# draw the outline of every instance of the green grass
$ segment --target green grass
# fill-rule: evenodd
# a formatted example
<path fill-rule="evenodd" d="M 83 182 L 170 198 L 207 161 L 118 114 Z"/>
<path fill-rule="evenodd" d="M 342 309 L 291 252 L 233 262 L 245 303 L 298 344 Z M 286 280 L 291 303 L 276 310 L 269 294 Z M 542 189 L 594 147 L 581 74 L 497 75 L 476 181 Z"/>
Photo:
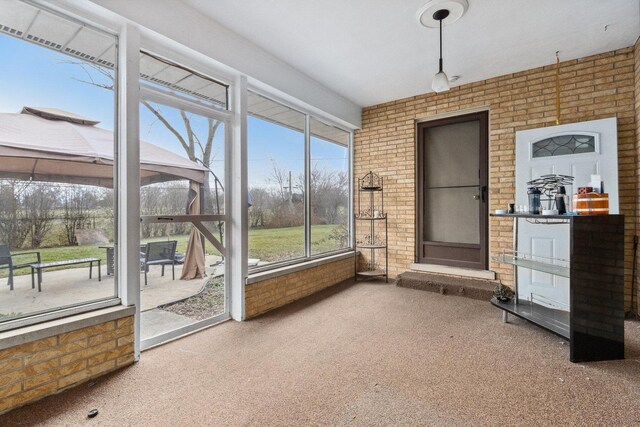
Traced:
<path fill-rule="evenodd" d="M 304 256 L 304 226 L 273 229 L 257 229 L 249 231 L 249 257 L 271 262 Z M 87 245 L 83 246 L 71 246 L 39 249 L 42 262 L 50 262 L 82 258 L 94 257 L 102 259 L 106 264 L 106 250 L 97 247 L 101 245 Z M 314 225 L 312 229 L 312 253 L 316 254 L 337 249 L 338 242 L 330 238 L 331 233 L 338 225 Z M 148 241 L 177 240 L 177 252 L 185 252 L 188 241 L 189 235 L 178 235 L 161 238 L 143 239 L 142 244 Z M 218 251 L 207 241 L 205 247 L 207 255 L 219 255 Z M 26 255 L 22 257 L 15 257 L 14 261 L 20 263 L 35 260 L 34 256 Z M 26 268 L 13 272 L 17 275 L 29 274 L 31 269 Z M 62 267 L 58 269 L 77 268 L 85 267 L 84 265 Z M 6 277 L 6 270 L 0 270 L 0 277 Z M 218 237 L 217 229 L 213 234 Z"/>

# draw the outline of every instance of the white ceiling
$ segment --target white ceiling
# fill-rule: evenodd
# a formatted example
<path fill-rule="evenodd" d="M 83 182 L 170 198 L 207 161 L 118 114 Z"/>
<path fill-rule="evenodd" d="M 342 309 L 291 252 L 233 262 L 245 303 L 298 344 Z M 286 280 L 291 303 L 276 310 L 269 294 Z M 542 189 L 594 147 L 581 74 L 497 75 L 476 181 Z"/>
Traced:
<path fill-rule="evenodd" d="M 214 0 L 181 0 L 326 86 L 361 106 L 367 106 L 431 91 L 431 78 L 437 72 L 438 30 L 424 28 L 417 23 L 416 12 L 428 0 Z M 454 86 L 553 63 L 558 49 L 562 60 L 573 59 L 632 45 L 640 33 L 640 9 L 638 0 L 469 0 L 469 10 L 459 21 L 444 29 L 444 69 L 449 76 L 462 75 Z"/>

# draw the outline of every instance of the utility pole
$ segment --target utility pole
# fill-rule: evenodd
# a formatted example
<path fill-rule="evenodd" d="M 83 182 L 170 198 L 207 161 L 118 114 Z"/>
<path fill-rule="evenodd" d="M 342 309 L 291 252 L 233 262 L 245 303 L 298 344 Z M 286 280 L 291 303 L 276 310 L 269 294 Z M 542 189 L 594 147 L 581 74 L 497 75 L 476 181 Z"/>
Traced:
<path fill-rule="evenodd" d="M 288 182 L 288 186 L 284 186 L 283 188 L 284 190 L 288 190 L 288 200 L 291 205 L 292 203 L 292 171 L 289 171 Z"/>

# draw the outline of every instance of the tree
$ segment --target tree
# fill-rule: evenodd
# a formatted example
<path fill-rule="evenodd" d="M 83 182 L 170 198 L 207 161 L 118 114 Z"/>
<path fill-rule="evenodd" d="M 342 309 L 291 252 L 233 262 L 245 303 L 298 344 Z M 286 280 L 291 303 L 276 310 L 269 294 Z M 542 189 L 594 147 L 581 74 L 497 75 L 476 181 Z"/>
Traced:
<path fill-rule="evenodd" d="M 192 116 L 180 109 L 180 115 L 184 125 L 184 130 L 180 130 L 175 124 L 169 122 L 160 109 L 146 100 L 141 100 L 142 105 L 150 111 L 166 129 L 174 135 L 184 150 L 188 158 L 192 161 L 201 163 L 212 175 L 214 182 L 210 182 L 211 178 L 209 173 L 205 174 L 204 190 L 206 210 L 213 213 L 220 213 L 219 204 L 219 199 L 224 189 L 220 180 L 211 170 L 211 166 L 214 159 L 213 149 L 215 136 L 222 123 L 221 121 L 207 118 L 207 132 L 203 142 L 192 127 Z M 95 64 L 79 61 L 69 60 L 64 63 L 80 66 L 85 72 L 87 79 L 78 81 L 108 90 L 114 91 L 114 75 L 109 70 Z M 102 77 L 99 81 L 96 75 L 89 70 L 95 70 Z M 215 191 L 211 199 L 211 184 L 214 185 Z"/>
<path fill-rule="evenodd" d="M 263 188 L 252 188 L 249 190 L 251 201 L 251 207 L 249 210 L 249 226 L 252 228 L 260 228 L 264 227 L 267 220 L 267 213 L 270 195 L 269 195 L 268 191 Z"/>
<path fill-rule="evenodd" d="M 29 222 L 24 219 L 21 204 L 22 194 L 28 186 L 29 182 L 17 180 L 9 179 L 0 181 L 0 243 L 4 243 L 15 249 L 21 248 L 31 229 Z"/>
<path fill-rule="evenodd" d="M 23 200 L 24 209 L 31 228 L 31 248 L 39 248 L 43 242 L 46 236 L 51 230 L 54 220 L 53 213 L 56 206 L 56 190 L 48 184 L 37 183 L 33 183 L 25 192 Z"/>
<path fill-rule="evenodd" d="M 76 230 L 85 227 L 90 220 L 90 213 L 92 208 L 96 206 L 97 196 L 93 190 L 85 186 L 77 186 L 65 186 L 62 192 L 62 199 L 64 216 L 63 217 L 63 223 L 66 234 L 67 245 L 77 245 Z"/>

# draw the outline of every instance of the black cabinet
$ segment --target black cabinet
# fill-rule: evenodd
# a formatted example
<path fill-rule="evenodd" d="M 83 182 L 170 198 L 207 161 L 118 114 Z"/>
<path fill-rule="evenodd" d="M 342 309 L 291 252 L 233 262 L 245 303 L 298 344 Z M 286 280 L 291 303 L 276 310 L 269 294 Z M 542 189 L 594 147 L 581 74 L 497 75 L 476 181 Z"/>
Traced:
<path fill-rule="evenodd" d="M 575 362 L 624 359 L 624 215 L 549 216 L 512 214 L 491 216 L 514 219 L 514 251 L 493 256 L 494 261 L 513 265 L 516 297 L 506 304 L 493 298 L 490 303 L 503 310 L 503 319 L 507 321 L 507 314 L 518 316 L 570 341 L 570 361 Z M 570 228 L 570 255 L 566 265 L 559 265 L 534 259 L 518 252 L 518 222 L 524 220 L 542 225 L 561 222 Z M 554 309 L 532 301 L 518 298 L 518 268 L 527 268 L 570 278 L 570 307 L 566 310 Z"/>

